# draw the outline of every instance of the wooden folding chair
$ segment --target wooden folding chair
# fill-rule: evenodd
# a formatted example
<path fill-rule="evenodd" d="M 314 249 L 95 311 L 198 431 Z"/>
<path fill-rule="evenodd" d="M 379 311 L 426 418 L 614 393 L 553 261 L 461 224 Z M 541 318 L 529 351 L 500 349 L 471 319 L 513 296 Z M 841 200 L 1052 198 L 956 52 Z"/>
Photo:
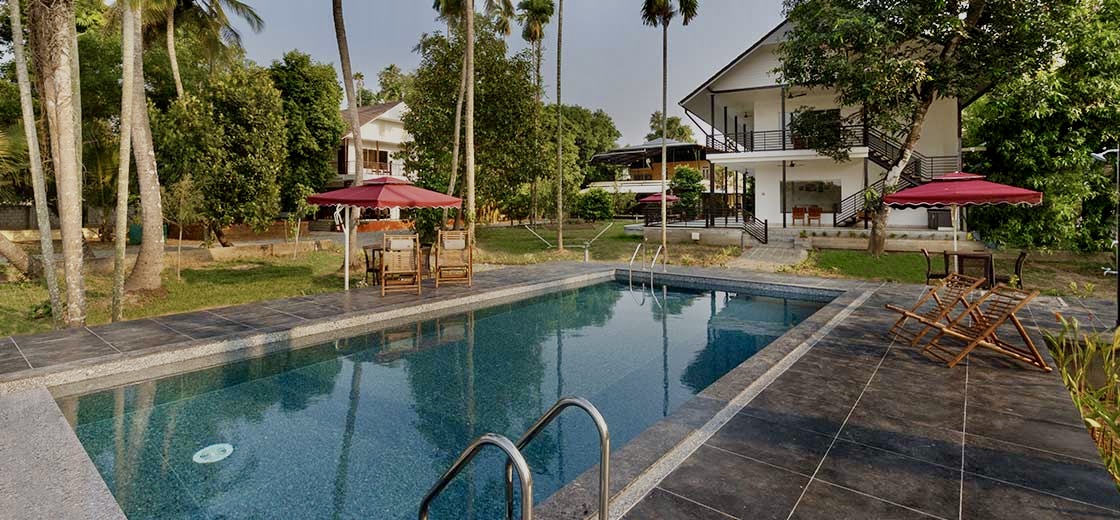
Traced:
<path fill-rule="evenodd" d="M 1038 295 L 1039 291 L 1027 292 L 1000 283 L 977 300 L 948 324 L 938 323 L 934 325 L 939 331 L 922 351 L 952 367 L 964 359 L 977 347 L 985 347 L 1048 372 L 1052 370 L 1043 358 L 1016 314 Z M 1006 322 L 1011 322 L 1025 343 L 1025 347 L 1015 346 L 997 336 L 998 329 Z M 965 345 L 956 354 L 941 342 L 945 339 L 953 339 Z"/>
<path fill-rule="evenodd" d="M 908 309 L 891 304 L 884 305 L 886 309 L 902 314 L 888 332 L 889 336 L 902 339 L 914 346 L 930 330 L 938 323 L 942 323 L 952 312 L 954 308 L 968 309 L 970 305 L 967 297 L 986 281 L 982 278 L 976 278 L 954 273 L 948 276 L 938 285 L 930 288 L 917 302 L 912 308 Z M 922 326 L 919 330 L 912 332 L 905 328 L 910 319 L 916 321 Z"/>
<path fill-rule="evenodd" d="M 421 294 L 421 255 L 418 235 L 384 235 L 383 240 L 383 249 L 380 268 L 381 293 L 382 297 L 388 292 L 415 291 L 417 295 Z"/>
<path fill-rule="evenodd" d="M 435 250 L 435 282 L 437 289 L 441 283 L 466 283 L 469 288 L 473 285 L 473 246 L 471 238 L 467 231 L 445 231 L 441 230 L 438 234 Z"/>

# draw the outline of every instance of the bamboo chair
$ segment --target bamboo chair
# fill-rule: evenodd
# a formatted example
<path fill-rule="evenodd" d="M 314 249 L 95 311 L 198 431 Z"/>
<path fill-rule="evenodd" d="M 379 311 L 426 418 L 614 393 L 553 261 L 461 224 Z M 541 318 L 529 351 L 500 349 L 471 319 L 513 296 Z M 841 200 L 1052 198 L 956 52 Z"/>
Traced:
<path fill-rule="evenodd" d="M 383 249 L 380 268 L 381 293 L 382 297 L 388 292 L 409 292 L 414 290 L 417 295 L 421 295 L 421 255 L 418 235 L 384 235 L 383 240 Z"/>
<path fill-rule="evenodd" d="M 908 341 L 910 345 L 916 345 L 921 338 L 933 328 L 935 324 L 944 322 L 955 308 L 969 309 L 968 296 L 986 281 L 982 278 L 976 278 L 954 273 L 946 277 L 940 284 L 929 289 L 912 308 L 908 309 L 888 303 L 884 308 L 902 314 L 888 332 L 889 336 L 899 338 Z M 905 328 L 909 320 L 917 321 L 922 326 L 919 330 L 912 332 Z"/>
<path fill-rule="evenodd" d="M 468 232 L 464 231 L 445 231 L 441 230 L 438 234 L 435 250 L 435 284 L 438 289 L 441 282 L 446 283 L 465 283 L 470 288 L 473 284 L 473 244 Z"/>
<path fill-rule="evenodd" d="M 1052 370 L 1043 358 L 1016 314 L 1038 295 L 1038 291 L 1027 292 L 1000 283 L 977 300 L 948 324 L 940 323 L 931 324 L 939 331 L 922 351 L 952 367 L 964 359 L 977 347 L 985 347 L 1048 372 Z M 1013 345 L 997 336 L 998 329 L 1007 321 L 1013 325 L 1025 343 L 1025 347 Z M 963 343 L 964 347 L 955 353 L 941 342 L 948 338 Z"/>

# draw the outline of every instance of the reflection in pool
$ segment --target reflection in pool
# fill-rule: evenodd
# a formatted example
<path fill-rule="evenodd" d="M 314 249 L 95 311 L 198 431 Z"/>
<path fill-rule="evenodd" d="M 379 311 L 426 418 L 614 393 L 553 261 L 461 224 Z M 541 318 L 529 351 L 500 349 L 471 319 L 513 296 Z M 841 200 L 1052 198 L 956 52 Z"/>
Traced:
<path fill-rule="evenodd" d="M 561 395 L 579 395 L 592 401 L 608 420 L 615 450 L 823 306 L 825 302 L 716 291 L 660 290 L 655 294 L 608 283 L 364 335 L 61 401 L 86 449 L 129 518 L 414 518 L 421 496 L 472 439 L 487 431 L 516 438 Z M 544 431 L 525 454 L 534 472 L 535 499 L 538 503 L 597 462 L 597 437 L 589 418 L 570 412 Z M 504 512 L 501 457 L 488 451 L 434 503 L 432 518 L 500 518 Z M 203 464 L 191 459 L 200 449 L 219 444 L 230 445 L 224 459 Z"/>

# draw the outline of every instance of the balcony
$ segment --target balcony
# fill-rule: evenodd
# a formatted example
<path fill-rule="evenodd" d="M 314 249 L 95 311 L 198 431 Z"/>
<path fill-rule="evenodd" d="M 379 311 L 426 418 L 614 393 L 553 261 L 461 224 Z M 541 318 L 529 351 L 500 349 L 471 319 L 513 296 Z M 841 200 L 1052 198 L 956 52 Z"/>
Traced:
<path fill-rule="evenodd" d="M 790 130 L 768 130 L 747 132 L 730 133 L 714 136 L 708 136 L 707 147 L 721 153 L 766 152 L 775 151 L 798 150 L 809 150 L 814 149 L 813 144 L 815 137 L 801 136 Z M 863 125 L 846 125 L 836 127 L 844 144 L 850 146 L 863 146 L 867 144 Z"/>

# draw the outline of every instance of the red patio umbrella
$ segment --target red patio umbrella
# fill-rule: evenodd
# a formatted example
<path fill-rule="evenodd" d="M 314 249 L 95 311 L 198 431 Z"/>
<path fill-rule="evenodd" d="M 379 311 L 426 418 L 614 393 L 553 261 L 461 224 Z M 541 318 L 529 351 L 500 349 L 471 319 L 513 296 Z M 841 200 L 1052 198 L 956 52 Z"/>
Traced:
<path fill-rule="evenodd" d="M 461 199 L 418 187 L 407 181 L 399 178 L 384 176 L 366 180 L 362 184 L 328 192 L 309 196 L 306 200 L 312 205 L 332 205 L 336 207 L 335 218 L 339 222 L 341 211 L 346 210 L 345 222 L 349 222 L 351 208 L 391 209 L 396 208 L 458 208 L 461 204 Z M 348 263 L 349 259 L 349 225 L 343 225 L 345 240 L 344 250 Z M 349 290 L 349 269 L 344 269 L 345 290 Z"/>
<path fill-rule="evenodd" d="M 953 211 L 954 249 L 956 249 L 957 212 L 960 206 L 973 206 L 1003 204 L 1010 204 L 1032 206 L 1041 204 L 1043 193 L 1036 191 L 984 180 L 985 176 L 971 173 L 953 172 L 933 179 L 933 181 L 919 186 L 908 188 L 884 197 L 884 204 L 893 207 L 913 208 L 920 207 L 951 207 Z"/>
<path fill-rule="evenodd" d="M 638 200 L 639 203 L 661 203 L 661 194 L 657 193 L 645 197 Z M 676 202 L 680 200 L 679 197 L 670 194 L 666 194 L 666 202 Z"/>

